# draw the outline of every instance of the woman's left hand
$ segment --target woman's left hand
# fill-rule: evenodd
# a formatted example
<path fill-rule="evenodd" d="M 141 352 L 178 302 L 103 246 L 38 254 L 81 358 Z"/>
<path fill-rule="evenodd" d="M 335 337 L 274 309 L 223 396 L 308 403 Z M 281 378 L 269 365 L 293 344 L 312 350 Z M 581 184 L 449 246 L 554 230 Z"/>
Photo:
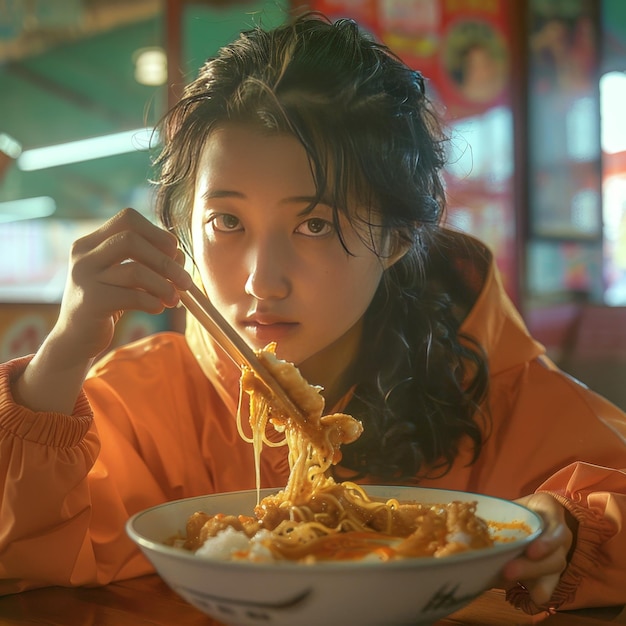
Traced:
<path fill-rule="evenodd" d="M 568 563 L 568 555 L 575 537 L 568 524 L 568 514 L 565 508 L 551 495 L 544 493 L 538 493 L 516 500 L 516 502 L 525 506 L 540 515 L 544 522 L 544 530 L 538 538 L 528 545 L 523 554 L 506 564 L 502 573 L 504 585 L 508 587 L 519 584 L 527 589 L 531 600 L 538 612 L 546 609 L 560 578 Z"/>

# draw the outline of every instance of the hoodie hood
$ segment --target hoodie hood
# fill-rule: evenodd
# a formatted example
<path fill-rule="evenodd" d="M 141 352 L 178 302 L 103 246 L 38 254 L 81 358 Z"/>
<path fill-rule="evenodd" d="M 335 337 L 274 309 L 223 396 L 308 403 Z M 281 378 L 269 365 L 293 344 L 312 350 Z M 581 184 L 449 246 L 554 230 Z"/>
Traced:
<path fill-rule="evenodd" d="M 459 233 L 449 233 L 450 240 L 457 243 L 452 250 L 448 249 L 448 257 L 455 268 L 456 280 L 462 281 L 465 286 L 474 287 L 476 296 L 460 327 L 460 332 L 472 338 L 480 344 L 488 357 L 490 374 L 494 376 L 506 370 L 531 361 L 545 354 L 545 346 L 533 339 L 520 314 L 505 291 L 502 280 L 491 251 L 476 239 Z"/>

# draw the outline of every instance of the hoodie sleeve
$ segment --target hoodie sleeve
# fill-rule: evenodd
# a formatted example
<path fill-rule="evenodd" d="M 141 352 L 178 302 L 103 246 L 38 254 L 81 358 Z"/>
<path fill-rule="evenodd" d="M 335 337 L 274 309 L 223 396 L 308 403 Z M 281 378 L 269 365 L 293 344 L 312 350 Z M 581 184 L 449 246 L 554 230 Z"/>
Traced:
<path fill-rule="evenodd" d="M 507 422 L 508 436 L 518 439 L 519 464 L 515 466 L 514 453 L 497 464 L 498 472 L 506 471 L 505 467 L 518 467 L 523 486 L 519 489 L 520 495 L 536 492 L 551 493 L 577 520 L 576 544 L 549 605 L 559 609 L 572 609 L 584 607 L 618 605 L 626 603 L 626 462 L 626 420 L 623 413 L 614 405 L 556 369 L 537 366 L 531 368 L 535 375 L 528 375 L 524 392 L 517 396 L 515 419 Z M 507 595 L 513 604 L 531 612 L 532 606 L 526 591 L 518 586 Z M 526 458 L 526 466 L 523 470 L 522 458 Z"/>
<path fill-rule="evenodd" d="M 574 463 L 549 479 L 537 490 L 550 493 L 570 511 L 578 522 L 576 546 L 569 564 L 553 597 L 554 603 L 562 608 L 571 608 L 575 606 L 592 606 L 599 604 L 598 599 L 602 598 L 602 605 L 623 604 L 626 600 L 626 534 L 623 530 L 626 519 L 626 470 L 613 470 L 585 463 Z"/>
<path fill-rule="evenodd" d="M 78 398 L 73 415 L 54 413 L 34 412 L 15 403 L 11 391 L 11 384 L 23 371 L 30 359 L 26 357 L 0 365 L 0 490 L 2 505 L 0 509 L 0 593 L 16 592 L 28 587 L 24 581 L 25 567 L 34 562 L 41 564 L 41 578 L 56 582 L 71 579 L 75 563 L 82 559 L 86 547 L 84 542 L 90 516 L 90 497 L 86 478 L 97 457 L 99 446 L 88 401 L 83 394 Z"/>
<path fill-rule="evenodd" d="M 114 472 L 110 472 L 112 464 L 100 458 L 101 445 L 90 403 L 84 392 L 79 396 L 72 415 L 32 411 L 15 403 L 10 386 L 27 365 L 29 357 L 0 364 L 0 595 L 19 592 L 31 588 L 53 585 L 71 586 L 106 584 L 112 580 L 140 575 L 151 571 L 151 567 L 125 534 L 125 522 L 134 503 L 142 505 L 141 497 L 158 500 L 164 498 L 149 469 L 133 448 L 133 441 L 120 429 L 111 436 L 115 441 L 114 449 L 119 457 Z M 122 424 L 127 422 L 123 403 L 109 393 L 105 428 L 112 430 L 108 420 Z M 119 487 L 121 483 L 128 484 L 128 494 Z"/>
<path fill-rule="evenodd" d="M 514 499 L 536 492 L 550 492 L 579 522 L 575 547 L 551 601 L 553 608 L 568 609 L 626 603 L 626 416 L 622 410 L 557 368 L 545 355 L 545 348 L 532 338 L 521 317 L 504 291 L 497 269 L 492 260 L 486 273 L 480 294 L 462 326 L 462 331 L 476 340 L 488 355 L 491 378 L 490 407 L 493 420 L 491 433 L 463 488 Z M 520 586 L 508 593 L 510 602 L 527 610 L 531 608 L 528 593 Z"/>
<path fill-rule="evenodd" d="M 163 332 L 114 350 L 91 369 L 72 415 L 31 411 L 15 402 L 10 387 L 28 364 L 28 357 L 0 365 L 0 595 L 48 585 L 77 586 L 101 585 L 154 571 L 125 531 L 128 517 L 148 507 L 171 500 L 220 491 L 230 491 L 254 487 L 254 457 L 250 446 L 240 438 L 235 421 L 195 360 L 182 335 Z M 271 478 L 273 484 L 284 485 L 283 479 Z M 280 451 L 286 467 L 287 455 L 275 448 Z"/>
<path fill-rule="evenodd" d="M 622 530 L 626 519 L 626 471 L 609 469 L 586 463 L 579 462 L 561 470 L 542 485 L 537 491 L 552 494 L 578 521 L 575 549 L 549 604 L 554 609 L 566 610 L 584 607 L 622 605 L 626 600 L 626 536 Z M 508 592 L 507 598 L 512 604 L 533 613 L 533 606 L 528 593 L 523 587 L 516 587 Z"/>

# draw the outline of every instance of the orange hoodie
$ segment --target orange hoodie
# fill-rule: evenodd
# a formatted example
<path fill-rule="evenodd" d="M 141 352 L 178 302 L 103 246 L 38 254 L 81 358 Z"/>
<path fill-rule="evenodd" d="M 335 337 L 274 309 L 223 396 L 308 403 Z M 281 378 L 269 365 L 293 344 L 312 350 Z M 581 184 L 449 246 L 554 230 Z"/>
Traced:
<path fill-rule="evenodd" d="M 31 357 L 26 357 L 0 365 L 0 595 L 46 585 L 95 585 L 151 572 L 151 567 L 125 534 L 125 522 L 132 513 L 165 501 L 209 493 L 254 488 L 253 449 L 239 437 L 234 416 L 237 405 L 239 372 L 190 319 L 185 336 L 173 332 L 154 335 L 111 353 L 91 371 L 72 415 L 36 413 L 14 403 L 10 386 Z M 579 521 L 576 548 L 552 600 L 563 608 L 626 603 L 626 417 L 620 410 L 560 371 L 545 357 L 543 348 L 530 337 L 520 317 L 505 294 L 491 261 L 477 299 L 461 330 L 479 340 L 488 354 L 491 376 L 491 433 L 477 462 L 468 466 L 469 452 L 462 450 L 452 470 L 441 479 L 421 481 L 421 485 L 482 493 L 512 499 L 543 490 L 555 495 Z M 262 455 L 262 486 L 283 487 L 287 482 L 288 466 L 285 448 L 264 448 Z M 513 600 L 523 605 L 523 596 Z"/>

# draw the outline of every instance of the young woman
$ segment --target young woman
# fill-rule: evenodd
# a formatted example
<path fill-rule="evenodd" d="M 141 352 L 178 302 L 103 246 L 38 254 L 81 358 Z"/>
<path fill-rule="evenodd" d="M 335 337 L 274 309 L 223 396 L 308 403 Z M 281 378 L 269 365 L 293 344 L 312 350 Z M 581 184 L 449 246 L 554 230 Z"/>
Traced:
<path fill-rule="evenodd" d="M 167 500 L 255 486 L 252 448 L 239 437 L 235 421 L 240 372 L 191 318 L 184 334 L 162 333 L 114 351 L 93 367 L 93 359 L 109 345 L 116 322 L 126 309 L 158 312 L 179 302 L 177 289 L 187 289 L 194 279 L 242 337 L 255 349 L 277 341 L 279 358 L 294 362 L 309 382 L 323 386 L 328 410 L 342 410 L 362 420 L 364 435 L 346 447 L 336 476 L 360 481 L 416 484 L 477 492 L 518 500 L 545 517 L 545 532 L 502 572 L 510 600 L 529 611 L 626 602 L 626 418 L 617 408 L 556 369 L 531 337 L 504 293 L 489 250 L 476 240 L 442 228 L 444 139 L 424 91 L 424 79 L 344 19 L 335 24 L 310 14 L 267 33 L 259 28 L 246 33 L 208 62 L 163 123 L 158 212 L 163 230 L 128 208 L 73 246 L 68 280 L 57 323 L 38 352 L 0 367 L 0 593 L 11 593 L 35 586 L 101 584 L 151 570 L 124 533 L 125 520 L 134 512 Z M 284 487 L 289 472 L 285 448 L 263 451 L 261 473 L 263 486 Z M 191 275 L 183 269 L 180 246 L 188 253 Z"/>

